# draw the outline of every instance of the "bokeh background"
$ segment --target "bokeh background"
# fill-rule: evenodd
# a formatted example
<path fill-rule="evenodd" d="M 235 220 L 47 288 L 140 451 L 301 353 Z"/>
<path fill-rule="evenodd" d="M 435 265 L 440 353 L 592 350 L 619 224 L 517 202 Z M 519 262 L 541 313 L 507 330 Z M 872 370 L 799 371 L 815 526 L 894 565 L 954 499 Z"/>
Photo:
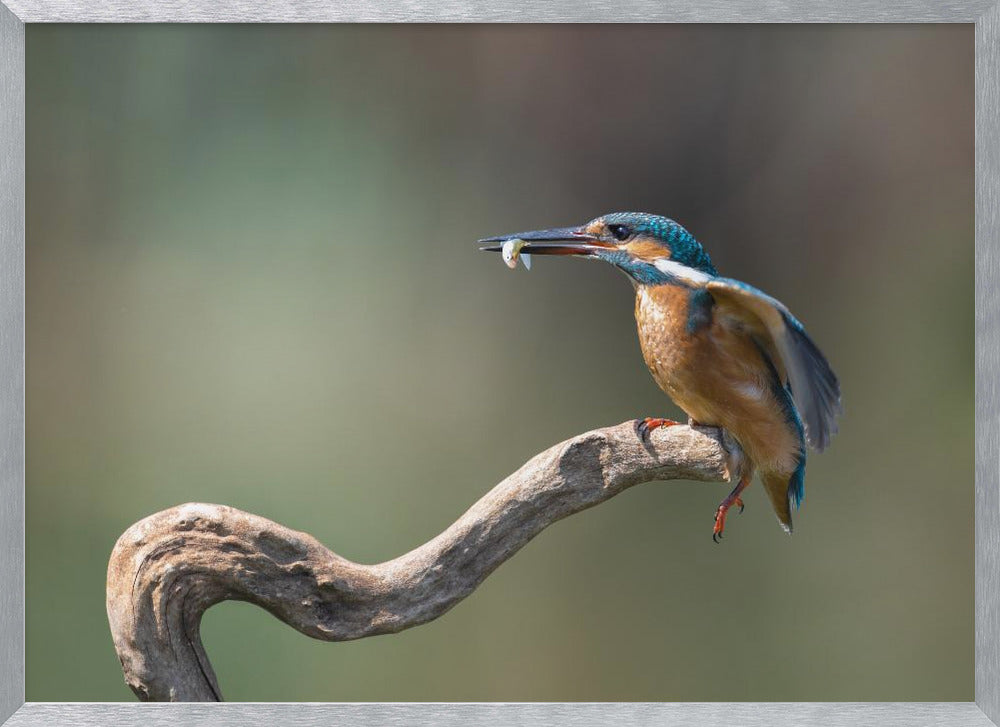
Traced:
<path fill-rule="evenodd" d="M 512 272 L 473 245 L 480 236 L 584 221 L 606 211 L 633 209 L 672 215 L 700 237 L 723 273 L 755 284 L 789 304 L 825 350 L 842 380 L 846 412 L 832 449 L 811 458 L 795 535 L 784 535 L 757 485 L 719 547 L 710 541 L 711 516 L 727 485 L 650 483 L 548 529 L 441 620 L 404 633 L 342 644 L 313 642 L 248 604 L 227 603 L 208 611 L 202 632 L 227 699 L 246 700 L 968 700 L 973 698 L 973 41 L 971 26 L 262 27 L 258 26 L 29 26 L 27 30 L 28 206 L 27 296 L 27 699 L 130 701 L 109 636 L 103 604 L 106 559 L 118 534 L 146 514 L 187 501 L 225 502 L 313 534 L 345 557 L 365 562 L 387 560 L 430 539 L 527 457 L 573 434 L 639 416 L 680 414 L 654 384 L 640 359 L 627 280 L 609 267 L 574 260 L 538 258 L 532 272 Z"/>

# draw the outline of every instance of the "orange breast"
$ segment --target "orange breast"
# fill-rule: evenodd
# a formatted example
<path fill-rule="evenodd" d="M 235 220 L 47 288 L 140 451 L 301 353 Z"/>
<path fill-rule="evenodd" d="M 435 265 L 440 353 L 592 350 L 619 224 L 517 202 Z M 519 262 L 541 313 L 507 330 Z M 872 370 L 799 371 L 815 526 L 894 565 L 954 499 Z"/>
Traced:
<path fill-rule="evenodd" d="M 741 330 L 713 318 L 693 331 L 689 328 L 691 289 L 681 286 L 661 285 L 638 287 L 635 312 L 643 356 L 657 384 L 691 417 L 701 424 L 724 427 L 737 439 L 754 465 L 767 470 L 790 472 L 794 470 L 800 445 L 798 431 L 787 419 L 784 408 L 774 393 L 771 370 L 753 340 Z"/>

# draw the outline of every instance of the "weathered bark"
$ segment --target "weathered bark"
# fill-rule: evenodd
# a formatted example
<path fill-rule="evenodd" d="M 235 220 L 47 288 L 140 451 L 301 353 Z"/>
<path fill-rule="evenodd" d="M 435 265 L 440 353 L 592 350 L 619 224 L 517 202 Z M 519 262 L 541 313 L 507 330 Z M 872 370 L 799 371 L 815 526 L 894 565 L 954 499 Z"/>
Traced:
<path fill-rule="evenodd" d="M 252 602 L 308 636 L 335 642 L 400 631 L 436 619 L 472 592 L 488 575 L 552 522 L 607 500 L 631 486 L 647 481 L 679 479 L 714 481 L 728 479 L 727 454 L 715 429 L 676 426 L 654 431 L 648 444 L 640 442 L 633 421 L 582 434 L 540 453 L 490 491 L 443 533 L 407 554 L 378 565 L 360 565 L 336 555 L 311 536 L 228 506 L 191 503 L 161 511 L 134 524 L 118 539 L 110 559 L 107 578 L 107 609 L 113 638 L 128 684 L 143 701 L 221 701 L 220 689 L 199 637 L 200 620 L 207 607 L 227 599 Z"/>

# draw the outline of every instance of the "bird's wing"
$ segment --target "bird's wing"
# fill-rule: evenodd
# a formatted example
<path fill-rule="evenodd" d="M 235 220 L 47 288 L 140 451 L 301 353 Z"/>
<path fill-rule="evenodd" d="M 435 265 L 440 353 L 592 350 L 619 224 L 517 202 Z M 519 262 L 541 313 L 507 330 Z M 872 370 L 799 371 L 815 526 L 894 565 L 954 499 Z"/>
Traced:
<path fill-rule="evenodd" d="M 749 331 L 761 343 L 772 358 L 779 373 L 789 385 L 794 403 L 803 421 L 808 444 L 816 450 L 823 450 L 837 431 L 837 415 L 841 412 L 840 389 L 838 380 L 826 359 L 798 321 L 782 303 L 749 285 L 727 278 L 714 278 L 706 284 L 706 288 L 716 301 L 717 313 Z"/>

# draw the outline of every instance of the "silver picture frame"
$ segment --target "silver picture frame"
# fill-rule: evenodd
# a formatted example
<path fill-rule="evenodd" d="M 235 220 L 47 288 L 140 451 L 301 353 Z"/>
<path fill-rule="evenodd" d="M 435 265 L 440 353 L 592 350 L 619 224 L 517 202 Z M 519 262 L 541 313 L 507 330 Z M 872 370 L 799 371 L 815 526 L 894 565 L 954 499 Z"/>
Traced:
<path fill-rule="evenodd" d="M 922 725 L 976 727 L 1000 724 L 1000 427 L 1000 0 L 679 0 L 517 1 L 419 0 L 403 3 L 368 0 L 337 4 L 303 0 L 0 0 L 0 372 L 0 714 L 0 723 L 16 727 L 32 725 L 248 725 L 402 724 L 417 725 L 515 724 L 536 727 L 559 724 L 592 725 L 628 723 L 675 725 Z M 365 704 L 257 704 L 25 703 L 24 471 L 25 159 L 25 23 L 158 22 L 514 22 L 967 23 L 975 24 L 976 294 L 975 701 L 947 703 L 701 703 L 443 704 L 421 703 Z"/>

